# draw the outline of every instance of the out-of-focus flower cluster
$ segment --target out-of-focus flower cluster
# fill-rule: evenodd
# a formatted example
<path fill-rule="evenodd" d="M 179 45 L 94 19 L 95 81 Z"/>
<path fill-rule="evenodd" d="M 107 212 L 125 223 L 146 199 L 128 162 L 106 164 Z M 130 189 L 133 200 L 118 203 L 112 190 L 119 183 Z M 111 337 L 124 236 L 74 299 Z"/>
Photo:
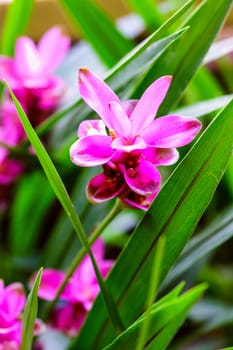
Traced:
<path fill-rule="evenodd" d="M 20 348 L 22 333 L 22 312 L 25 305 L 26 299 L 25 291 L 21 283 L 13 283 L 5 287 L 3 280 L 0 280 L 0 350 L 19 350 Z M 43 327 L 42 323 L 39 319 L 35 321 L 34 330 L 34 335 L 38 335 L 42 331 Z"/>
<path fill-rule="evenodd" d="M 71 159 L 76 165 L 88 167 L 103 165 L 103 172 L 90 180 L 87 186 L 87 197 L 93 202 L 98 203 L 116 197 L 120 197 L 122 201 L 129 205 L 146 210 L 158 193 L 161 186 L 161 178 L 158 166 L 170 165 L 175 163 L 179 156 L 176 148 L 186 145 L 191 142 L 200 130 L 201 124 L 198 119 L 176 115 L 168 115 L 154 119 L 160 106 L 166 95 L 172 80 L 172 76 L 163 76 L 152 83 L 146 90 L 139 100 L 120 101 L 118 97 L 102 80 L 86 69 L 80 69 L 79 74 L 79 87 L 80 93 L 85 102 L 100 116 L 102 120 L 93 120 L 83 121 L 78 128 L 78 140 L 71 146 L 70 153 Z"/>
<path fill-rule="evenodd" d="M 85 256 L 69 280 L 59 299 L 59 303 L 53 311 L 48 322 L 51 327 L 60 331 L 69 336 L 76 336 L 84 321 L 89 310 L 90 310 L 95 299 L 100 290 L 98 282 L 89 256 Z M 49 301 L 53 300 L 57 294 L 58 290 L 65 278 L 65 273 L 61 271 L 53 269 L 44 269 L 38 294 L 42 298 Z M 113 265 L 113 260 L 104 259 L 104 244 L 102 239 L 99 237 L 92 247 L 92 252 L 94 256 L 100 272 L 104 279 Z"/>
<path fill-rule="evenodd" d="M 23 107 L 30 121 L 35 128 L 37 126 L 54 112 L 64 93 L 64 82 L 59 78 L 54 75 L 54 71 L 61 62 L 68 51 L 70 46 L 70 40 L 67 36 L 63 35 L 59 27 L 54 27 L 45 33 L 37 45 L 28 37 L 19 37 L 16 42 L 15 47 L 15 53 L 13 58 L 5 56 L 0 56 L 0 80 L 6 80 Z M 10 157 L 9 148 L 17 146 L 24 139 L 25 135 L 18 118 L 17 113 L 8 93 L 4 91 L 0 108 L 0 182 L 1 194 L 0 203 L 5 200 L 6 194 L 5 187 L 13 182 L 16 178 L 23 170 L 23 162 Z"/>
<path fill-rule="evenodd" d="M 51 327 L 70 337 L 77 335 L 77 334 L 84 322 L 87 314 L 91 308 L 96 297 L 100 290 L 98 282 L 89 256 L 85 256 L 69 280 L 61 295 L 58 303 L 53 310 L 47 323 L 43 323 L 38 318 L 35 323 L 34 330 L 35 336 L 43 332 L 46 326 Z M 19 350 L 22 339 L 22 314 L 26 300 L 26 296 L 22 283 L 13 283 L 4 287 L 4 282 L 0 279 L 0 350 Z M 48 268 L 43 271 L 38 294 L 42 299 L 50 301 L 54 299 L 61 285 L 65 278 L 65 273 L 58 270 Z M 102 277 L 105 278 L 113 265 L 113 260 L 104 259 L 105 249 L 103 239 L 98 238 L 91 248 Z M 33 275 L 29 284 L 31 288 L 35 279 Z"/>

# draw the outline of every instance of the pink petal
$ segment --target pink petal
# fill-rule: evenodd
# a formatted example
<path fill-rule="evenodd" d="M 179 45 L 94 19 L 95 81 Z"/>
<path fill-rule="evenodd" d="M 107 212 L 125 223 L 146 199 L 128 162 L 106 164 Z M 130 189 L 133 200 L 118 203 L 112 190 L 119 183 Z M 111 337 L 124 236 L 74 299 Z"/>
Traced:
<path fill-rule="evenodd" d="M 92 73 L 86 69 L 79 69 L 79 90 L 82 97 L 87 104 L 95 111 L 96 111 L 103 120 L 106 126 L 111 129 L 114 129 L 113 121 L 113 117 L 109 109 L 109 102 L 114 101 L 120 103 L 120 101 L 116 94 L 111 90 L 109 86 L 96 76 Z"/>
<path fill-rule="evenodd" d="M 112 126 L 115 132 L 116 130 L 117 135 L 122 137 L 129 138 L 131 134 L 131 123 L 128 116 L 121 105 L 117 102 L 114 101 L 109 103 L 109 109 L 113 112 L 112 125 Z"/>
<path fill-rule="evenodd" d="M 25 292 L 22 284 L 20 283 L 15 283 L 11 284 L 5 288 L 4 296 L 4 300 L 1 304 L 1 311 L 2 315 L 4 312 L 4 318 L 9 321 L 11 321 L 19 317 L 19 316 L 22 311 L 25 304 L 26 300 Z"/>
<path fill-rule="evenodd" d="M 40 55 L 41 63 L 43 70 L 43 74 L 46 75 L 52 73 L 61 62 L 68 51 L 70 47 L 70 38 L 63 35 L 60 28 L 55 26 L 46 32 L 40 40 L 38 44 L 38 50 Z"/>
<path fill-rule="evenodd" d="M 101 274 L 101 276 L 105 279 L 108 275 L 114 264 L 114 261 L 112 260 L 102 260 L 101 264 L 98 264 Z"/>
<path fill-rule="evenodd" d="M 133 192 L 129 192 L 127 196 L 123 198 L 122 199 L 123 202 L 129 206 L 139 209 L 147 211 L 152 202 L 155 198 L 157 196 L 158 192 L 156 192 L 153 194 L 149 196 L 142 196 L 136 195 L 136 193 L 132 191 Z"/>
<path fill-rule="evenodd" d="M 101 262 L 104 258 L 104 254 L 105 250 L 103 238 L 101 237 L 99 237 L 94 243 L 91 248 L 93 254 L 98 264 L 98 260 L 99 261 Z"/>
<path fill-rule="evenodd" d="M 23 167 L 22 163 L 19 162 L 21 161 L 5 158 L 7 159 L 3 159 L 0 164 L 0 184 L 8 184 L 15 180 L 22 172 L 23 171 Z M 0 151 L 0 153 L 0 158 L 2 155 Z"/>
<path fill-rule="evenodd" d="M 85 120 L 80 123 L 78 130 L 78 137 L 84 137 L 92 135 L 98 135 L 96 134 L 103 135 L 107 135 L 105 125 L 102 120 Z"/>
<path fill-rule="evenodd" d="M 179 157 L 179 154 L 176 148 L 171 148 L 165 149 L 167 148 L 161 148 L 149 147 L 146 149 L 142 151 L 143 155 L 145 158 L 147 160 L 154 164 L 154 165 L 159 166 L 166 165 L 170 165 L 176 163 Z"/>
<path fill-rule="evenodd" d="M 78 267 L 73 275 L 73 279 L 76 279 L 78 283 L 84 286 L 87 285 L 92 284 L 94 279 L 97 283 L 96 277 L 91 260 L 88 254 L 86 254 L 81 263 Z M 100 270 L 105 260 L 104 259 L 104 255 L 105 251 L 104 242 L 102 238 L 103 237 L 99 237 L 94 243 L 91 248 L 93 254 Z"/>
<path fill-rule="evenodd" d="M 75 281 L 81 288 L 93 284 L 93 280 L 96 280 L 96 276 L 93 267 L 91 260 L 88 254 L 87 253 L 72 276 L 72 283 Z M 102 238 L 100 236 L 94 243 L 91 248 L 91 249 L 96 261 L 99 268 L 102 264 L 104 260 L 104 242 Z"/>
<path fill-rule="evenodd" d="M 169 115 L 154 120 L 149 127 L 144 130 L 141 134 L 149 145 L 157 147 L 166 148 L 180 147 L 185 145 L 191 142 L 200 130 L 202 125 L 201 122 L 194 118 L 189 117 L 185 117 L 174 115 Z"/>
<path fill-rule="evenodd" d="M 114 139 L 111 145 L 112 148 L 117 150 L 121 150 L 127 152 L 131 152 L 138 149 L 144 149 L 148 146 L 147 145 L 142 137 L 138 136 L 136 138 L 132 139 L 131 143 L 129 140 L 128 142 L 123 140 L 124 139 L 118 138 Z"/>
<path fill-rule="evenodd" d="M 44 331 L 45 331 L 46 327 L 44 323 L 39 319 L 37 319 L 35 320 L 34 329 L 34 333 L 32 333 L 36 336 L 40 334 Z"/>
<path fill-rule="evenodd" d="M 33 78 L 39 76 L 43 74 L 41 68 L 41 63 L 39 55 L 36 47 L 34 43 L 30 38 L 26 37 L 21 37 L 16 41 L 15 54 L 15 69 L 20 78 Z"/>
<path fill-rule="evenodd" d="M 91 202 L 96 203 L 100 203 L 111 199 L 117 197 L 122 190 L 123 190 L 125 185 L 123 181 L 113 180 L 104 174 L 99 174 L 90 180 L 88 184 L 86 189 L 87 197 Z"/>
<path fill-rule="evenodd" d="M 163 76 L 150 85 L 146 90 L 137 104 L 131 115 L 132 128 L 132 132 L 134 135 L 138 133 L 147 127 L 152 122 L 156 115 L 159 107 L 166 95 L 169 87 L 171 83 L 172 77 L 170 76 Z"/>
<path fill-rule="evenodd" d="M 78 140 L 71 146 L 70 151 L 70 156 L 73 163 L 80 166 L 87 167 L 96 166 L 101 165 L 108 162 L 111 158 L 114 152 L 111 147 L 111 143 L 112 141 L 111 137 L 102 135 L 91 135 Z"/>
<path fill-rule="evenodd" d="M 69 304 L 62 306 L 61 306 L 54 310 L 53 316 L 51 322 L 52 327 L 66 334 L 71 337 L 72 337 L 76 336 L 79 330 L 83 324 L 86 316 L 87 312 L 83 305 L 80 303 L 69 303 Z"/>
<path fill-rule="evenodd" d="M 121 104 L 124 110 L 128 116 L 129 117 L 130 117 L 138 102 L 138 100 L 127 100 L 125 101 L 121 101 Z"/>
<path fill-rule="evenodd" d="M 65 277 L 65 273 L 54 269 L 44 269 L 42 275 L 41 282 L 39 287 L 38 294 L 42 299 L 49 300 L 49 301 L 54 299 L 59 288 Z M 30 287 L 32 287 L 34 279 L 34 275 L 30 282 Z"/>
<path fill-rule="evenodd" d="M 15 79 L 14 65 L 14 61 L 13 58 L 5 57 L 7 56 L 1 56 L 0 54 L 0 80 L 6 79 L 11 85 L 12 81 L 13 80 Z"/>
<path fill-rule="evenodd" d="M 160 173 L 154 165 L 147 161 L 141 158 L 139 165 L 135 168 L 130 168 L 126 169 L 124 164 L 119 165 L 124 173 L 125 180 L 129 187 L 135 192 L 140 195 L 147 196 L 159 191 L 160 187 L 161 179 Z"/>

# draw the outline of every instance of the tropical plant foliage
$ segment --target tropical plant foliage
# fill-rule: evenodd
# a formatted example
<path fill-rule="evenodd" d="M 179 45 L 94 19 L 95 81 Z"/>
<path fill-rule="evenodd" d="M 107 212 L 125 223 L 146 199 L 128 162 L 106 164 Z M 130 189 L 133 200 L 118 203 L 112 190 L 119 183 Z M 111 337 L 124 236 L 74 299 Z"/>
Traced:
<path fill-rule="evenodd" d="M 233 297 L 232 225 L 233 167 L 232 159 L 233 135 L 233 37 L 224 38 L 225 31 L 232 30 L 232 0 L 175 1 L 169 0 L 164 2 L 132 0 L 124 1 L 130 15 L 126 16 L 118 27 L 97 1 L 60 0 L 59 4 L 65 16 L 82 35 L 82 39 L 72 44 L 72 48 L 57 69 L 57 75 L 65 81 L 66 92 L 59 105 L 41 123 L 35 124 L 15 88 L 2 73 L 1 106 L 6 96 L 13 102 L 25 136 L 16 144 L 6 145 L 0 129 L 0 149 L 7 150 L 11 158 L 24 163 L 24 169 L 10 186 L 0 182 L 0 277 L 7 285 L 19 281 L 27 288 L 31 288 L 22 315 L 22 336 L 19 349 L 32 349 L 33 335 L 37 335 L 34 324 L 37 317 L 46 324 L 59 302 L 59 297 L 72 287 L 72 277 L 82 269 L 83 259 L 88 259 L 86 272 L 95 275 L 98 290 L 81 328 L 70 336 L 59 333 L 59 345 L 50 327 L 39 335 L 33 346 L 37 346 L 39 340 L 45 350 L 53 348 L 70 350 L 165 349 L 230 349 L 233 344 Z M 75 140 L 80 122 L 98 118 L 79 95 L 76 79 L 79 68 L 87 68 L 99 75 L 122 100 L 139 99 L 145 90 L 159 77 L 168 75 L 173 77 L 169 90 L 158 111 L 156 118 L 169 114 L 196 118 L 202 122 L 202 130 L 192 143 L 179 150 L 180 156 L 177 164 L 159 168 L 162 176 L 162 187 L 147 211 L 124 206 L 118 198 L 94 205 L 88 202 L 85 188 L 89 180 L 97 175 L 99 169 L 75 166 L 70 159 L 69 150 Z M 13 57 L 16 39 L 25 32 L 35 4 L 31 0 L 25 9 L 25 0 L 14 0 L 9 7 L 2 29 L 0 40 L 0 54 Z M 62 284 L 47 302 L 38 299 L 38 294 L 45 283 L 42 267 L 54 271 L 62 271 Z M 105 261 L 111 261 L 112 268 L 106 280 L 103 279 L 104 258 L 96 254 L 94 242 L 101 236 L 106 246 Z M 123 27 L 134 26 L 132 12 L 141 25 L 139 34 L 136 29 L 131 37 L 127 36 Z M 1 338 L 1 320 L 4 304 L 0 288 L 0 349 L 3 342 Z M 0 156 L 0 175 L 3 168 Z"/>

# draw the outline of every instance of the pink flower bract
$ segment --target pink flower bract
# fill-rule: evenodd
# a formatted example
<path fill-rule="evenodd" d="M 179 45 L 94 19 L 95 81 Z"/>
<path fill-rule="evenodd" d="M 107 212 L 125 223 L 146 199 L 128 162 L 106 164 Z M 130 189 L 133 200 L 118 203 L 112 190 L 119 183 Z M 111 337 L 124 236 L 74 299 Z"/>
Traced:
<path fill-rule="evenodd" d="M 138 101 L 132 100 L 122 102 L 109 86 L 87 69 L 79 69 L 79 87 L 80 93 L 85 102 L 100 116 L 101 120 L 88 120 L 81 123 L 78 129 L 78 140 L 70 147 L 70 156 L 73 163 L 80 166 L 89 167 L 102 165 L 105 173 L 92 179 L 87 187 L 88 198 L 94 202 L 98 202 L 118 196 L 131 205 L 146 209 L 151 201 L 159 191 L 161 180 L 157 166 L 174 164 L 178 159 L 177 147 L 184 146 L 192 141 L 201 128 L 201 123 L 195 118 L 172 115 L 168 115 L 154 119 L 159 107 L 166 95 L 172 80 L 171 76 L 160 77 L 149 86 Z M 135 196 L 130 195 L 131 201 L 128 197 L 132 192 Z M 147 204 L 141 206 L 142 201 Z M 136 202 L 131 199 L 135 198 Z"/>
<path fill-rule="evenodd" d="M 90 309 L 96 297 L 100 290 L 98 282 L 89 256 L 85 256 L 80 264 L 70 279 L 60 297 L 63 303 L 56 308 L 50 321 L 51 326 L 71 336 L 75 335 L 82 325 L 87 313 Z M 46 300 L 53 300 L 55 297 L 59 287 L 65 278 L 65 273 L 61 271 L 53 269 L 44 269 L 38 294 L 42 298 Z M 103 278 L 106 277 L 113 264 L 113 261 L 104 259 L 104 244 L 102 239 L 98 238 L 92 247 L 92 251 L 97 263 L 98 267 Z"/>

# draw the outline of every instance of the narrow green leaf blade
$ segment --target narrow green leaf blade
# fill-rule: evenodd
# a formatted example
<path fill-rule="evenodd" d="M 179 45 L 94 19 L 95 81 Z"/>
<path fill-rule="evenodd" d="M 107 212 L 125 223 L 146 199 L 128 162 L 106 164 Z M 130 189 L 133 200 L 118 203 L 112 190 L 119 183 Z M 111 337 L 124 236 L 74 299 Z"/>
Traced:
<path fill-rule="evenodd" d="M 162 15 L 156 4 L 154 0 L 144 0 L 143 2 L 140 0 L 127 0 L 127 1 L 132 8 L 136 10 L 143 19 L 147 27 L 152 31 L 156 30 L 158 27 L 162 25 L 163 21 Z"/>
<path fill-rule="evenodd" d="M 71 18 L 76 26 L 81 29 L 82 32 L 85 37 L 90 43 L 96 51 L 96 52 L 107 66 L 112 67 L 119 59 L 133 48 L 134 44 L 128 39 L 123 36 L 117 29 L 109 18 L 91 1 L 60 0 L 60 2 Z"/>
<path fill-rule="evenodd" d="M 161 307 L 152 309 L 150 313 L 150 325 L 147 336 L 147 343 L 154 339 L 157 333 L 159 332 L 170 323 L 174 323 L 174 319 L 181 314 L 186 314 L 193 304 L 199 299 L 206 287 L 204 284 L 193 289 L 181 296 L 162 305 Z M 140 329 L 145 321 L 145 318 L 149 316 L 145 313 L 140 319 L 131 325 L 127 330 L 120 334 L 120 336 L 115 339 L 112 344 L 108 345 L 104 350 L 113 350 L 132 349 L 136 349 L 137 339 L 139 335 Z M 159 338 L 160 343 L 162 339 Z M 158 340 L 156 344 L 159 344 Z M 157 349 L 163 349 L 158 347 Z"/>
<path fill-rule="evenodd" d="M 147 86 L 156 78 L 162 75 L 169 74 L 174 76 L 171 87 L 159 111 L 159 115 L 165 115 L 177 101 L 183 92 L 195 72 L 202 62 L 206 54 L 221 26 L 232 4 L 232 0 L 225 0 L 218 2 L 214 0 L 207 0 L 202 2 L 189 19 L 184 24 L 185 26 L 189 26 L 189 28 L 179 41 L 173 43 L 166 52 L 157 60 L 153 66 L 147 73 L 133 94 L 134 98 L 140 96 L 145 88 Z"/>
<path fill-rule="evenodd" d="M 168 275 L 161 288 L 167 288 L 167 286 L 172 284 L 180 279 L 184 273 L 188 271 L 195 263 L 199 262 L 202 258 L 206 257 L 217 248 L 223 244 L 223 243 L 232 238 L 233 234 L 233 213 L 231 207 L 227 212 L 223 214 L 214 220 L 206 229 L 201 232 L 190 241 L 185 248 L 177 263 Z"/>
<path fill-rule="evenodd" d="M 5 55 L 13 55 L 15 41 L 18 36 L 23 34 L 25 30 L 31 14 L 32 9 L 34 4 L 34 0 L 13 0 L 9 6 L 8 10 L 4 21 L 2 33 L 0 41 L 0 52 Z"/>
<path fill-rule="evenodd" d="M 37 300 L 38 289 L 40 284 L 42 272 L 43 269 L 41 268 L 38 273 L 35 279 L 35 281 L 32 289 L 29 295 L 28 296 L 23 315 L 22 326 L 22 341 L 21 345 L 20 350 L 31 350 L 32 348 L 32 344 L 34 328 L 34 324 L 36 319 L 38 307 L 38 298 Z"/>
<path fill-rule="evenodd" d="M 12 219 L 9 225 L 9 245 L 11 253 L 16 256 L 26 256 L 33 255 L 35 252 L 41 230 L 43 226 L 44 220 L 51 204 L 55 197 L 48 182 L 44 176 L 37 172 L 32 173 L 21 180 L 15 192 L 14 200 L 11 207 L 11 215 Z M 25 231 L 25 221 L 27 224 L 27 228 Z M 41 188 L 39 192 L 35 189 Z M 32 213 L 32 207 L 33 209 L 33 216 Z M 31 220 L 28 220 L 29 216 Z"/>
<path fill-rule="evenodd" d="M 137 343 L 136 344 L 136 350 L 143 350 L 145 345 L 147 341 L 149 326 L 150 328 L 151 318 L 151 311 L 153 303 L 157 294 L 157 292 L 159 287 L 160 273 L 164 254 L 165 244 L 166 241 L 165 236 L 161 236 L 158 241 L 157 247 L 156 247 L 154 260 L 152 265 L 152 269 L 149 289 L 147 301 L 147 309 L 145 313 L 144 321 L 139 334 Z"/>
<path fill-rule="evenodd" d="M 233 96 L 233 94 L 228 94 L 230 95 L 225 95 L 215 98 L 203 101 L 190 105 L 189 106 L 176 109 L 173 113 L 177 114 L 190 116 L 198 118 L 215 111 L 220 109 L 224 107 L 232 100 Z"/>

